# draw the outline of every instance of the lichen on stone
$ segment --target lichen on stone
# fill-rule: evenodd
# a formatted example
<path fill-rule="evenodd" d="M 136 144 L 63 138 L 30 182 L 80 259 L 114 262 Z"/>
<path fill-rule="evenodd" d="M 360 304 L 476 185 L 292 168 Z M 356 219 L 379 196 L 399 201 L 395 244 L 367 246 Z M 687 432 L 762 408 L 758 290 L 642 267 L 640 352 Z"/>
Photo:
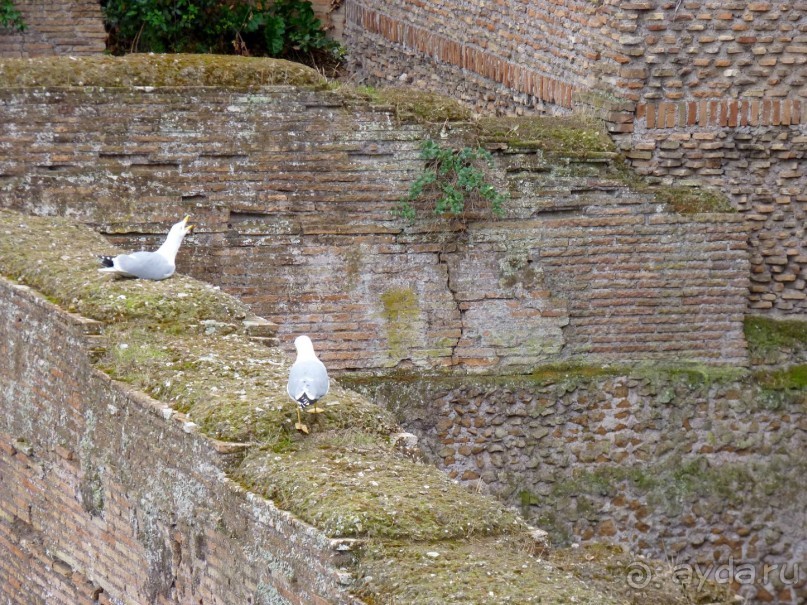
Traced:
<path fill-rule="evenodd" d="M 418 304 L 417 294 L 410 288 L 391 288 L 381 293 L 382 314 L 385 324 L 387 336 L 387 344 L 390 360 L 393 365 L 406 358 L 413 345 L 416 334 L 415 324 L 421 314 Z"/>

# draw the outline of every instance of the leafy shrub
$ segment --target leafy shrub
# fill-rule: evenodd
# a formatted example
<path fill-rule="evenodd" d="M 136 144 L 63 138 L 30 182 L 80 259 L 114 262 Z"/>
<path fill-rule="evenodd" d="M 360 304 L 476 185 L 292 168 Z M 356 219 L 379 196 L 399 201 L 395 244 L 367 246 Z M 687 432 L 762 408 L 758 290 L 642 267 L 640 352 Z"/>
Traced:
<path fill-rule="evenodd" d="M 21 14 L 16 8 L 13 3 L 13 0 L 0 0 L 0 28 L 15 29 L 19 31 L 24 31 L 26 27 Z"/>
<path fill-rule="evenodd" d="M 410 221 L 415 219 L 416 213 L 414 202 L 424 201 L 429 205 L 433 204 L 433 214 L 459 217 L 470 210 L 489 209 L 497 218 L 503 215 L 503 203 L 507 196 L 501 193 L 487 180 L 485 169 L 492 167 L 492 158 L 490 153 L 481 147 L 445 148 L 428 138 L 421 146 L 421 158 L 427 161 L 423 172 L 411 185 L 408 194 L 399 207 L 399 214 Z"/>
<path fill-rule="evenodd" d="M 338 45 L 326 37 L 309 1 L 305 0 L 246 1 L 198 0 L 104 0 L 105 17 L 110 34 L 110 46 L 113 53 L 120 54 L 127 52 L 167 52 L 216 53 L 284 57 L 326 51 L 336 51 Z"/>

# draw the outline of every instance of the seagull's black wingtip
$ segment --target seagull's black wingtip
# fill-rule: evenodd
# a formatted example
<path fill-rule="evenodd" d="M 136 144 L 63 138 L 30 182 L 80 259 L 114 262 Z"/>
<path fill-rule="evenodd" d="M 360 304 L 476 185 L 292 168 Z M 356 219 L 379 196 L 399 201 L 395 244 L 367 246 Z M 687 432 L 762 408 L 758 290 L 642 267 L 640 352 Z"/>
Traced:
<path fill-rule="evenodd" d="M 314 403 L 304 392 L 297 400 L 298 404 L 299 404 L 301 409 L 304 410 L 309 406 Z"/>
<path fill-rule="evenodd" d="M 102 267 L 106 268 L 110 268 L 114 266 L 113 260 L 113 256 L 98 256 L 98 257 L 101 262 Z"/>

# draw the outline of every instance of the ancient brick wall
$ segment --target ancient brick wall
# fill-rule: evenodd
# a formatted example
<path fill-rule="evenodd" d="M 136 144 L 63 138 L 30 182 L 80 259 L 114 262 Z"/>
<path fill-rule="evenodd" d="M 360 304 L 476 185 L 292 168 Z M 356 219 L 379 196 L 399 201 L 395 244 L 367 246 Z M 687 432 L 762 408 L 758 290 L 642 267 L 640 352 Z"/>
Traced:
<path fill-rule="evenodd" d="M 627 152 L 637 170 L 658 177 L 680 180 L 695 179 L 723 188 L 748 221 L 751 264 L 749 307 L 755 312 L 769 310 L 777 314 L 804 315 L 807 310 L 807 293 L 804 274 L 807 261 L 804 226 L 807 221 L 805 212 L 807 177 L 804 160 L 807 138 L 802 127 L 720 129 L 700 130 L 692 127 L 663 130 L 646 128 L 640 123 L 631 138 L 632 151 Z"/>
<path fill-rule="evenodd" d="M 555 543 L 613 540 L 647 556 L 661 558 L 695 577 L 722 574 L 722 581 L 740 580 L 735 587 L 752 603 L 800 604 L 807 598 L 807 572 L 802 551 L 807 541 L 806 498 L 800 479 L 806 469 L 802 453 L 807 445 L 807 417 L 804 392 L 765 391 L 747 380 L 717 380 L 698 369 L 678 374 L 658 370 L 594 377 L 586 376 L 587 368 L 562 368 L 552 372 L 512 381 L 457 380 L 423 377 L 407 381 L 357 381 L 353 388 L 364 390 L 396 411 L 406 428 L 418 434 L 428 456 L 451 475 L 477 490 L 490 490 L 521 509 L 527 518 L 549 531 Z M 745 565 L 746 575 L 735 572 Z"/>
<path fill-rule="evenodd" d="M 807 61 L 807 6 L 803 3 L 775 2 L 727 3 L 716 4 L 684 3 L 677 11 L 654 4 L 651 10 L 626 11 L 618 22 L 621 29 L 633 29 L 627 48 L 644 52 L 624 53 L 631 58 L 614 82 L 623 95 L 636 103 L 632 134 L 625 135 L 622 145 L 638 171 L 661 179 L 695 179 L 723 188 L 751 225 L 749 242 L 752 251 L 750 309 L 802 315 L 807 311 L 804 271 L 807 264 L 804 229 L 807 177 L 804 160 L 807 147 L 807 106 L 805 68 Z"/>
<path fill-rule="evenodd" d="M 579 1 L 485 2 L 455 0 L 432 3 L 355 0 L 347 3 L 346 39 L 356 77 L 374 81 L 404 82 L 450 94 L 482 110 L 510 113 L 586 111 L 602 116 L 628 158 L 641 173 L 668 182 L 700 181 L 722 188 L 749 220 L 753 287 L 749 299 L 750 308 L 780 314 L 804 314 L 807 310 L 804 192 L 807 184 L 804 159 L 807 142 L 807 99 L 805 95 L 807 8 L 803 2 L 681 2 L 616 0 L 596 3 Z"/>
<path fill-rule="evenodd" d="M 349 47 L 352 69 L 362 75 L 382 80 L 403 80 L 440 91 L 488 109 L 498 109 L 521 104 L 530 107 L 571 109 L 573 92 L 594 86 L 600 63 L 605 34 L 603 8 L 586 1 L 572 0 L 551 3 L 506 1 L 495 4 L 451 0 L 438 2 L 396 2 L 350 1 L 346 3 L 346 41 Z M 516 94 L 519 99 L 496 98 L 491 92 L 498 92 L 504 97 Z"/>
<path fill-rule="evenodd" d="M 193 425 L 165 405 L 116 383 L 93 368 L 87 356 L 95 324 L 65 313 L 22 288 L 2 280 L 0 287 L 0 408 L 0 564 L 0 600 L 17 605 L 100 603 L 279 603 L 352 603 L 340 585 L 339 556 L 328 538 L 265 500 L 251 496 L 223 475 L 237 445 L 215 442 L 199 435 Z"/>
<path fill-rule="evenodd" d="M 82 55 L 103 53 L 106 47 L 106 33 L 104 28 L 100 2 L 96 0 L 60 0 L 45 2 L 33 0 L 14 0 L 13 5 L 21 14 L 26 27 L 24 32 L 0 28 L 0 57 L 31 57 L 57 55 Z"/>
<path fill-rule="evenodd" d="M 680 216 L 662 208 L 650 194 L 637 193 L 607 173 L 604 158 L 546 161 L 530 146 L 505 149 L 496 160 L 513 196 L 511 214 L 500 222 L 480 222 L 456 234 L 441 227 L 411 228 L 394 214 L 395 207 L 422 166 L 416 146 L 428 133 L 419 125 L 397 121 L 392 113 L 343 99 L 337 92 L 315 92 L 279 87 L 250 92 L 222 89 L 95 90 L 89 89 L 2 91 L 6 120 L 0 127 L 4 156 L 0 163 L 0 204 L 39 214 L 66 214 L 95 225 L 129 248 L 156 245 L 167 225 L 189 212 L 198 228 L 180 249 L 179 268 L 239 296 L 261 315 L 277 323 L 286 348 L 299 332 L 310 333 L 331 368 L 446 367 L 517 372 L 539 363 L 585 355 L 601 360 L 692 359 L 717 363 L 746 363 L 742 323 L 747 276 L 744 224 L 735 214 Z"/>

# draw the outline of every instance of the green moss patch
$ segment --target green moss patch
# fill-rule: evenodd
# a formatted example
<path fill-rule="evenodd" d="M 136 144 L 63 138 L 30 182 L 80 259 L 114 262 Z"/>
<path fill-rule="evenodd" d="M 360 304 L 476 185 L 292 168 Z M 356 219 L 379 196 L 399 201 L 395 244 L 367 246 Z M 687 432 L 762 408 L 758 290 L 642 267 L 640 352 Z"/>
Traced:
<path fill-rule="evenodd" d="M 619 156 L 613 163 L 612 176 L 626 186 L 637 192 L 653 196 L 656 201 L 665 205 L 667 210 L 683 215 L 690 215 L 706 213 L 736 213 L 736 209 L 731 204 L 730 200 L 719 190 L 697 186 L 663 185 L 648 178 L 638 174 L 632 169 L 623 156 Z"/>
<path fill-rule="evenodd" d="M 436 124 L 441 124 L 447 122 L 468 121 L 471 117 L 471 111 L 453 98 L 426 91 L 402 87 L 384 87 L 380 88 L 368 87 L 341 86 L 336 89 L 336 93 L 344 100 L 367 102 L 392 108 L 399 119 Z"/>
<path fill-rule="evenodd" d="M 539 384 L 552 384 L 571 380 L 574 381 L 584 380 L 597 377 L 614 376 L 624 372 L 626 368 L 619 366 L 607 366 L 583 364 L 565 363 L 549 364 L 538 367 L 529 375 L 529 379 Z"/>
<path fill-rule="evenodd" d="M 807 359 L 807 322 L 795 320 L 781 320 L 758 316 L 747 316 L 744 321 L 744 332 L 748 345 L 749 357 L 753 363 L 762 365 L 792 362 L 796 360 Z"/>
<path fill-rule="evenodd" d="M 56 87 L 79 86 L 102 87 L 163 86 L 225 86 L 245 88 L 273 85 L 290 85 L 306 87 L 323 87 L 326 79 L 315 70 L 300 64 L 284 60 L 264 58 L 252 58 L 224 55 L 158 54 L 130 54 L 122 57 L 104 55 L 83 57 L 79 60 L 72 57 L 55 57 L 24 59 L 0 59 L 0 87 Z"/>
<path fill-rule="evenodd" d="M 599 544 L 591 544 L 577 548 L 568 548 L 553 550 L 547 556 L 548 563 L 560 571 L 568 573 L 590 586 L 595 587 L 625 603 L 663 605 L 691 605 L 700 603 L 716 605 L 728 605 L 736 603 L 735 596 L 727 585 L 722 585 L 700 578 L 695 582 L 684 582 L 673 565 L 667 562 L 633 557 L 618 546 Z M 645 586 L 638 588 L 629 585 L 629 580 L 633 581 L 635 586 L 641 586 L 645 579 L 649 580 Z M 622 578 L 622 583 L 615 583 L 614 578 Z"/>
<path fill-rule="evenodd" d="M 577 548 L 547 549 L 537 543 L 511 537 L 473 539 L 460 543 L 369 543 L 360 564 L 361 579 L 358 594 L 373 605 L 400 603 L 415 605 L 483 603 L 543 604 L 619 604 L 689 605 L 696 603 L 727 605 L 735 601 L 728 587 L 705 582 L 686 585 L 674 576 L 672 566 L 664 562 L 634 558 L 618 546 L 590 545 Z M 628 585 L 629 574 L 646 571 L 653 580 L 639 590 Z"/>
<path fill-rule="evenodd" d="M 100 265 L 97 255 L 120 253 L 104 237 L 68 220 L 59 218 L 26 216 L 7 210 L 0 210 L 0 273 L 38 290 L 67 310 L 102 322 L 120 322 L 142 320 L 158 324 L 174 324 L 187 327 L 204 320 L 238 323 L 249 314 L 247 307 L 235 298 L 225 295 L 212 286 L 180 275 L 158 282 L 138 280 L 117 280 L 98 271 Z"/>
<path fill-rule="evenodd" d="M 705 456 L 693 456 L 685 459 L 672 459 L 662 463 L 655 463 L 641 466 L 602 466 L 592 472 L 579 472 L 572 477 L 556 481 L 552 493 L 542 504 L 554 510 L 569 505 L 569 498 L 574 498 L 580 510 L 582 498 L 609 498 L 633 492 L 646 501 L 650 507 L 675 516 L 696 502 L 706 510 L 723 511 L 727 506 L 742 508 L 750 502 L 769 503 L 772 494 L 786 494 L 788 490 L 799 490 L 797 478 L 807 471 L 807 463 L 793 466 L 791 460 L 774 457 L 762 461 L 711 463 Z M 593 501 L 589 503 L 594 511 L 599 506 Z M 586 502 L 582 502 L 582 509 L 586 508 Z M 532 498 L 528 504 L 536 503 Z"/>
<path fill-rule="evenodd" d="M 681 214 L 716 213 L 731 213 L 736 212 L 726 196 L 721 192 L 716 190 L 697 187 L 689 187 L 677 186 L 675 187 L 657 187 L 652 190 L 656 198 L 667 206 L 674 212 Z"/>
<path fill-rule="evenodd" d="M 413 328 L 420 315 L 420 311 L 416 294 L 411 288 L 394 288 L 385 291 L 380 295 L 387 335 L 387 341 L 391 363 L 396 363 L 408 356 L 408 352 L 415 343 L 415 334 Z"/>
<path fill-rule="evenodd" d="M 118 324 L 107 328 L 106 335 L 110 342 L 107 352 L 98 362 L 99 367 L 115 379 L 126 382 L 186 414 L 188 419 L 199 425 L 204 433 L 219 440 L 256 443 L 271 447 L 283 443 L 293 444 L 306 438 L 294 429 L 297 408 L 285 391 L 289 365 L 281 352 L 247 340 L 238 332 L 223 335 L 199 333 L 192 329 L 179 333 L 157 326 Z M 326 413 L 309 417 L 308 421 L 317 432 L 349 428 L 387 436 L 396 428 L 390 415 L 381 408 L 334 383 L 328 397 L 321 404 Z"/>
<path fill-rule="evenodd" d="M 511 533 L 526 527 L 517 515 L 502 508 L 501 503 L 491 497 L 470 493 L 433 466 L 415 463 L 396 454 L 386 440 L 361 433 L 318 433 L 314 437 L 304 440 L 287 452 L 263 451 L 255 450 L 247 456 L 238 474 L 239 481 L 331 535 L 342 537 L 363 537 L 421 540 L 449 540 L 477 535 Z"/>
<path fill-rule="evenodd" d="M 803 390 L 807 391 L 807 364 L 802 364 L 779 370 L 764 372 L 759 372 L 755 374 L 756 380 L 766 389 L 777 391 L 798 391 Z"/>
<path fill-rule="evenodd" d="M 494 117 L 480 119 L 476 124 L 480 141 L 484 143 L 503 143 L 515 148 L 533 148 L 541 150 L 547 155 L 588 159 L 599 157 L 613 157 L 616 153 L 616 148 L 606 131 L 603 122 L 588 116 L 571 116 L 569 117 L 512 117 L 508 118 Z"/>
<path fill-rule="evenodd" d="M 709 386 L 716 384 L 724 384 L 740 380 L 748 375 L 748 371 L 741 367 L 709 365 L 700 363 L 682 363 L 676 364 L 655 363 L 651 364 L 637 364 L 631 371 L 630 375 L 647 380 L 651 383 L 674 383 L 678 382 L 685 383 L 688 387 Z"/>
<path fill-rule="evenodd" d="M 626 601 L 594 591 L 582 581 L 558 569 L 545 557 L 537 556 L 535 543 L 519 542 L 509 538 L 491 538 L 466 541 L 459 543 L 399 543 L 369 544 L 361 564 L 362 582 L 358 594 L 372 605 L 400 603 L 411 605 L 486 603 L 540 604 L 545 605 L 568 603 L 610 605 Z"/>

